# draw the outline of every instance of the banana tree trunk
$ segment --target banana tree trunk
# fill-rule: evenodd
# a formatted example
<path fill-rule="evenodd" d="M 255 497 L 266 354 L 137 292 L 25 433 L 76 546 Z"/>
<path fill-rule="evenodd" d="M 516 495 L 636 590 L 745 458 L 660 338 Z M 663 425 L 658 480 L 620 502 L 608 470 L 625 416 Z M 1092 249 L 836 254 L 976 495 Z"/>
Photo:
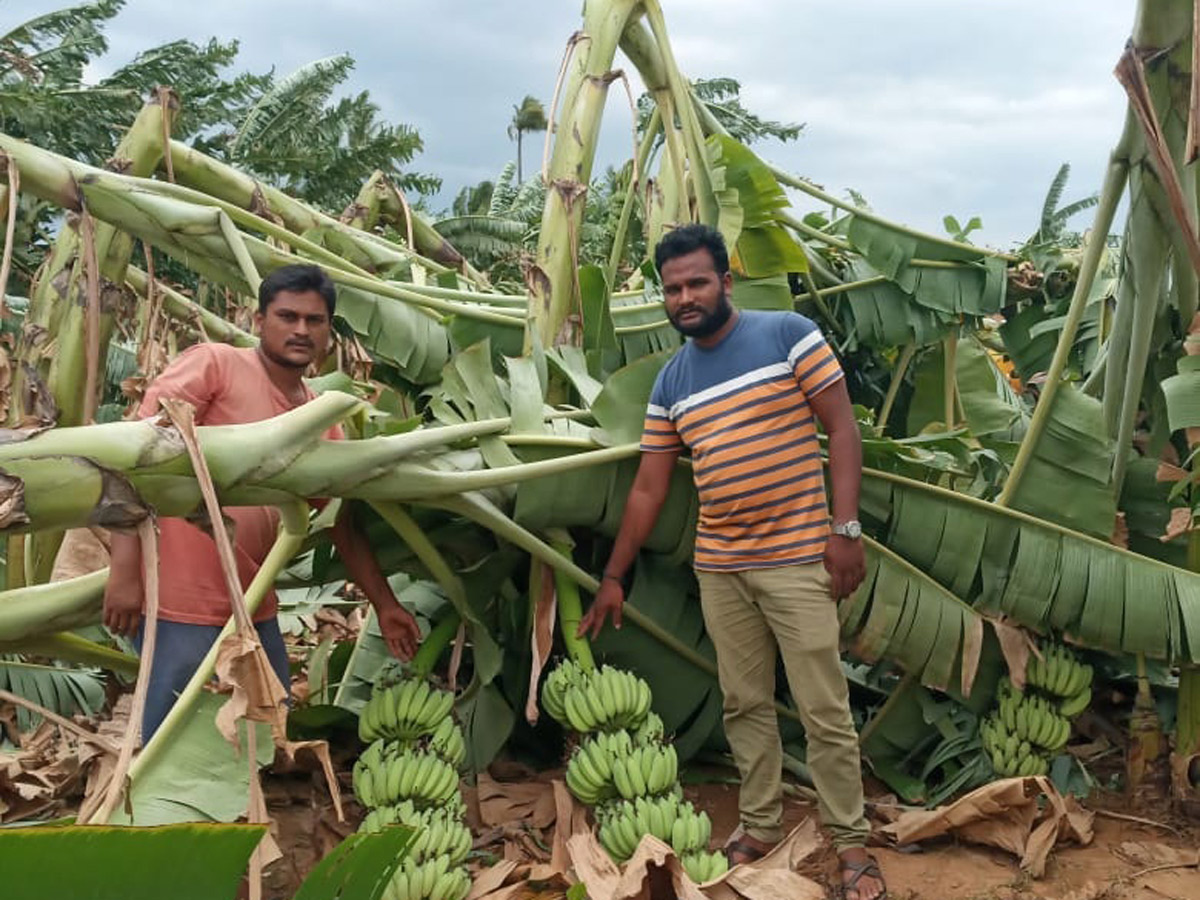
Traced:
<path fill-rule="evenodd" d="M 85 222 L 76 217 L 75 226 L 62 228 L 51 261 L 31 301 L 30 313 L 17 354 L 22 363 L 18 370 L 38 379 L 46 378 L 48 395 L 53 401 L 59 427 L 81 425 L 94 414 L 116 315 L 127 300 L 123 277 L 135 244 L 132 236 L 105 222 Z M 117 147 L 108 169 L 141 177 L 153 172 L 164 153 L 164 137 L 168 135 L 179 103 L 173 92 L 161 89 L 149 99 Z M 26 579 L 36 585 L 48 581 L 63 533 L 54 531 L 31 536 Z M 99 296 L 90 296 L 87 266 L 97 265 L 91 285 Z M 27 395 L 19 385 L 12 395 L 14 399 Z M 81 237 L 92 244 L 84 247 Z"/>
<path fill-rule="evenodd" d="M 530 294 L 529 316 L 524 351 L 529 354 L 534 346 L 550 347 L 562 344 L 580 346 L 583 332 L 581 299 L 576 289 L 578 253 L 586 199 L 608 87 L 617 76 L 612 67 L 622 32 L 642 5 L 640 0 L 588 0 L 584 9 L 582 38 L 576 41 L 557 122 L 553 127 L 555 136 L 548 172 L 547 192 L 535 260 L 525 276 Z"/>
<path fill-rule="evenodd" d="M 455 247 L 404 201 L 399 190 L 386 174 L 377 170 L 364 184 L 355 200 L 346 209 L 340 218 L 343 223 L 365 231 L 371 231 L 381 222 L 386 222 L 407 236 L 411 228 L 413 248 L 423 255 L 451 269 L 460 271 L 471 281 L 481 286 L 487 285 L 487 278 L 472 266 Z"/>

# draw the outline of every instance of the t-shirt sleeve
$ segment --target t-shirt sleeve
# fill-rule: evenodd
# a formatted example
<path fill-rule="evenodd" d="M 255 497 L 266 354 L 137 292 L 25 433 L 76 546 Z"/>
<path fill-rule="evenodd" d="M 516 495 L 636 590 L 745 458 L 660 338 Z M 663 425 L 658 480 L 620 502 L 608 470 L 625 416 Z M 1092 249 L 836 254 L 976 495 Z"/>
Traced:
<path fill-rule="evenodd" d="M 220 361 L 213 344 L 197 344 L 181 353 L 150 385 L 139 406 L 138 415 L 142 417 L 155 416 L 159 411 L 159 398 L 168 398 L 186 401 L 196 408 L 196 424 L 202 424 L 209 405 L 221 387 L 222 381 Z"/>
<path fill-rule="evenodd" d="M 646 412 L 640 448 L 642 452 L 681 452 L 684 448 L 684 444 L 670 416 L 669 408 L 671 403 L 664 385 L 663 369 L 656 380 Z"/>
<path fill-rule="evenodd" d="M 798 314 L 787 316 L 784 325 L 784 337 L 787 353 L 787 361 L 801 389 L 807 397 L 815 396 L 845 376 L 833 351 L 814 322 Z"/>

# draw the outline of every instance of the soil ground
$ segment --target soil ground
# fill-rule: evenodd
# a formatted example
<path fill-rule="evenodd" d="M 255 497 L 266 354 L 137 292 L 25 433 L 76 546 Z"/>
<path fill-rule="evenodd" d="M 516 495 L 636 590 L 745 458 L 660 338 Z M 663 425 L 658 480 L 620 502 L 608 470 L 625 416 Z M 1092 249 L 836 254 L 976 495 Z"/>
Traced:
<path fill-rule="evenodd" d="M 1172 900 L 1200 900 L 1200 868 L 1170 864 L 1195 854 L 1200 844 L 1200 823 L 1168 817 L 1160 805 L 1157 813 L 1138 808 L 1141 818 L 1157 822 L 1155 826 L 1112 817 L 1130 814 L 1121 796 L 1100 794 L 1092 797 L 1086 806 L 1097 811 L 1094 842 L 1085 847 L 1061 847 L 1052 853 L 1045 877 L 1034 881 L 1021 873 L 1015 857 L 1004 851 L 945 840 L 902 850 L 882 846 L 873 848 L 887 878 L 891 900 Z M 355 828 L 363 813 L 352 800 L 346 772 L 347 823 L 337 824 L 324 785 L 309 773 L 269 777 L 266 787 L 270 811 L 279 828 L 277 838 L 285 856 L 268 870 L 267 897 L 290 898 L 302 877 L 342 836 Z M 737 824 L 737 785 L 702 784 L 686 787 L 687 797 L 712 817 L 714 838 L 721 841 Z M 801 873 L 830 887 L 837 884 L 837 859 L 827 841 Z M 789 798 L 785 801 L 785 826 L 789 828 L 816 814 L 815 806 L 804 800 Z M 503 857 L 504 847 L 481 848 L 479 864 Z M 529 773 L 528 780 L 547 781 L 556 773 Z M 547 900 L 563 895 L 542 891 L 527 896 Z M 533 848 L 539 841 L 526 841 Z"/>

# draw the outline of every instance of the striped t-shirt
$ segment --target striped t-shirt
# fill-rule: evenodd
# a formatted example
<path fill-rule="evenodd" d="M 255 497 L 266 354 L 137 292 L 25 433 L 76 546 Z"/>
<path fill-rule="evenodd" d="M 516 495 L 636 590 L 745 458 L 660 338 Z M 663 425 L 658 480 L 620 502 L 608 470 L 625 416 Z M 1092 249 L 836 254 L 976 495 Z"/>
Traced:
<path fill-rule="evenodd" d="M 844 377 L 838 361 L 815 324 L 799 314 L 742 310 L 732 330 L 712 349 L 688 341 L 658 374 L 648 406 L 641 446 L 644 453 L 690 450 L 700 506 L 694 561 L 695 568 L 710 571 L 754 569 L 813 562 L 822 558 L 829 530 L 822 466 L 815 419 L 807 399 Z"/>

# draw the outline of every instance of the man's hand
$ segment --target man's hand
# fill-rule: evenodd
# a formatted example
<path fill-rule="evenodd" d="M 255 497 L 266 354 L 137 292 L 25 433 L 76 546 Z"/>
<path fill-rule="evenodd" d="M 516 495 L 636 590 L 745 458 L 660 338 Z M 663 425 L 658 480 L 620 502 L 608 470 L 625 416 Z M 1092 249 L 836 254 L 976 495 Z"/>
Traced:
<path fill-rule="evenodd" d="M 622 622 L 622 610 L 625 597 L 622 585 L 612 578 L 604 578 L 590 608 L 581 620 L 576 633 L 576 637 L 583 637 L 590 631 L 592 641 L 598 637 L 607 619 L 611 615 L 614 628 L 620 630 Z"/>
<path fill-rule="evenodd" d="M 420 629 L 414 617 L 401 605 L 394 601 L 386 604 L 382 603 L 376 606 L 376 616 L 384 639 L 391 654 L 402 661 L 408 661 L 414 656 L 420 641 Z"/>
<path fill-rule="evenodd" d="M 828 539 L 823 559 L 824 567 L 831 577 L 830 593 L 832 598 L 839 601 L 852 593 L 864 579 L 866 573 L 864 548 L 861 540 L 855 540 L 839 535 L 831 534 Z"/>
<path fill-rule="evenodd" d="M 143 605 L 143 595 L 141 583 L 136 579 L 120 579 L 110 576 L 105 591 L 103 605 L 103 622 L 111 631 L 130 637 L 135 635 L 139 627 Z"/>

